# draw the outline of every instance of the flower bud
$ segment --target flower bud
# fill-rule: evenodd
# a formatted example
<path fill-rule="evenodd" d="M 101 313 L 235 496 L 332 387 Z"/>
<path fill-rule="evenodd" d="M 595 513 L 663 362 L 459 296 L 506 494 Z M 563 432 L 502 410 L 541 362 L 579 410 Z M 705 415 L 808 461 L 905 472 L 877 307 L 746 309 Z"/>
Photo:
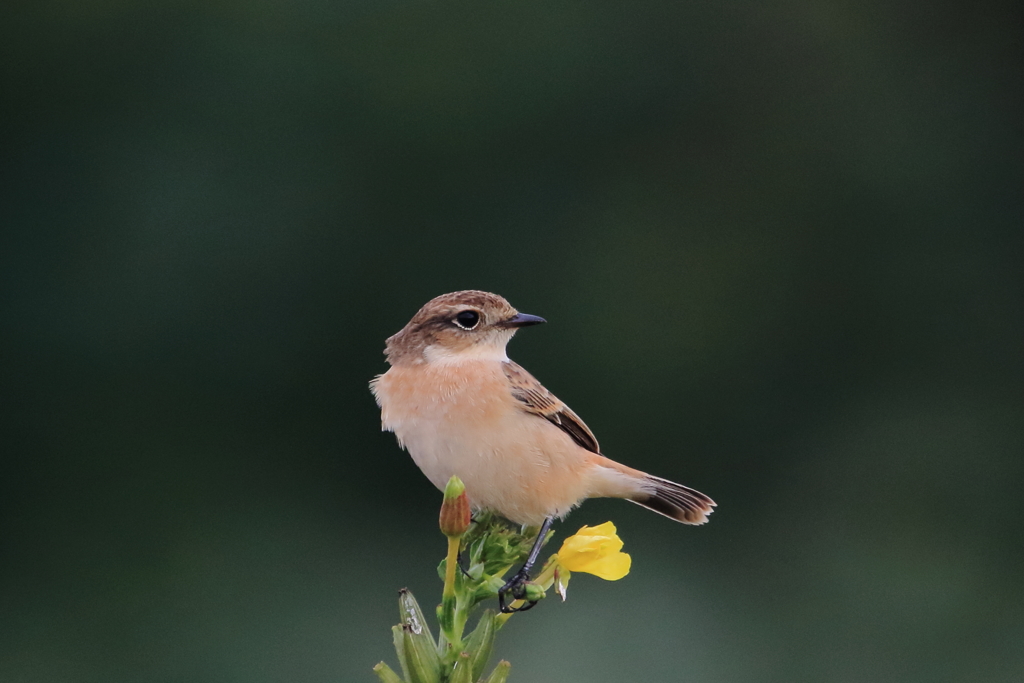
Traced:
<path fill-rule="evenodd" d="M 402 679 L 384 662 L 379 662 L 373 669 L 381 682 L 382 683 L 403 683 Z"/>
<path fill-rule="evenodd" d="M 509 662 L 505 660 L 501 660 L 496 666 L 490 677 L 487 678 L 485 683 L 506 683 L 510 670 L 511 666 Z"/>
<path fill-rule="evenodd" d="M 465 491 L 465 486 L 458 477 L 452 475 L 445 488 L 444 497 L 439 516 L 439 525 L 443 534 L 450 538 L 459 538 L 464 534 L 470 525 L 471 513 L 469 501 Z"/>
<path fill-rule="evenodd" d="M 472 680 L 477 680 L 482 676 L 484 668 L 492 653 L 496 630 L 495 619 L 495 612 L 489 609 L 482 614 L 477 626 L 466 642 L 466 650 L 471 657 L 472 671 Z"/>
<path fill-rule="evenodd" d="M 393 638 L 393 642 L 398 658 L 400 666 L 402 670 L 404 681 L 412 681 L 411 677 L 409 663 L 406 654 L 403 625 L 396 625 L 392 627 Z"/>
<path fill-rule="evenodd" d="M 404 652 L 408 667 L 409 683 L 440 683 L 440 659 L 437 653 L 435 644 L 424 633 L 414 634 L 407 625 L 403 627 Z"/>
<path fill-rule="evenodd" d="M 410 680 L 436 683 L 440 677 L 440 660 L 429 626 L 421 609 L 412 593 L 407 589 L 401 589 L 399 593 L 399 605 L 403 631 L 403 647 L 406 662 L 412 676 Z"/>
<path fill-rule="evenodd" d="M 530 582 L 523 585 L 524 591 L 524 599 L 531 602 L 539 601 L 545 597 L 545 593 L 542 587 L 535 583 Z"/>
<path fill-rule="evenodd" d="M 399 590 L 399 599 L 400 617 L 404 625 L 407 625 L 414 635 L 425 634 L 428 639 L 432 641 L 433 636 L 430 630 L 429 625 L 421 608 L 410 590 L 405 588 Z"/>
<path fill-rule="evenodd" d="M 465 652 L 461 652 L 457 658 L 450 678 L 448 683 L 473 683 L 471 656 Z"/>

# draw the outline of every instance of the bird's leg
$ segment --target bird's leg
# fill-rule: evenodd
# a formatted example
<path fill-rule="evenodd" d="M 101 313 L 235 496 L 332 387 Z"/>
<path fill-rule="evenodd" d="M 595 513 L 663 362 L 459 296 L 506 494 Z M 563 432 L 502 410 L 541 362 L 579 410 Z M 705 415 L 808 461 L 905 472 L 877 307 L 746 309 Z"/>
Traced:
<path fill-rule="evenodd" d="M 536 562 L 546 537 L 553 522 L 553 517 L 549 516 L 544 521 L 528 556 L 524 564 L 516 573 L 498 592 L 500 611 L 504 613 L 512 613 L 526 611 L 536 605 L 536 601 L 529 601 L 520 607 L 513 607 L 511 601 L 506 605 L 506 596 L 511 594 L 513 600 L 522 600 L 525 596 L 524 584 L 530 579 L 529 573 Z"/>
<path fill-rule="evenodd" d="M 459 554 L 458 559 L 458 565 L 463 575 L 467 578 L 472 578 L 469 572 L 469 558 L 470 552 L 468 546 L 466 550 Z M 471 524 L 478 522 L 478 513 L 474 511 L 471 514 L 470 520 Z"/>
<path fill-rule="evenodd" d="M 459 554 L 458 559 L 458 565 L 463 575 L 467 578 L 472 578 L 470 574 L 468 569 L 469 561 L 469 552 L 468 550 Z"/>

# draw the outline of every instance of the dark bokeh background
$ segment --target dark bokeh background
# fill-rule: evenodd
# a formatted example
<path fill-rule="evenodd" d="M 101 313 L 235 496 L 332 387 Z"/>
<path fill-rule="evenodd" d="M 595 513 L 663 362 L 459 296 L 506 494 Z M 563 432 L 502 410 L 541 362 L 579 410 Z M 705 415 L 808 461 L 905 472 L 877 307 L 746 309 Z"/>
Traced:
<path fill-rule="evenodd" d="M 721 505 L 708 527 L 684 528 L 619 501 L 589 501 L 559 532 L 613 518 L 635 559 L 632 575 L 617 584 L 579 576 L 565 605 L 552 602 L 511 622 L 498 645 L 518 681 L 669 681 L 1002 682 L 1024 678 L 1024 308 L 1021 26 L 1011 3 L 815 2 L 299 2 L 38 2 L 0 9 L 0 222 L 2 440 L 0 469 L 0 678 L 3 682 L 372 681 L 370 666 L 391 653 L 396 589 L 407 584 L 432 605 L 443 542 L 435 527 L 438 495 L 379 425 L 366 382 L 385 368 L 382 345 L 431 296 L 461 288 L 491 289 L 551 323 L 520 334 L 510 352 L 587 420 L 611 456 L 709 492 Z"/>

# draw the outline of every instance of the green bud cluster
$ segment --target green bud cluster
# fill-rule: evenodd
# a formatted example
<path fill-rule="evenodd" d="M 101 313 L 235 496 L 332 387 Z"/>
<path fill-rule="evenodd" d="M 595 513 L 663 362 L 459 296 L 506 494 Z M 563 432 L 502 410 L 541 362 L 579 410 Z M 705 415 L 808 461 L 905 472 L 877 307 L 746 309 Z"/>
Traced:
<path fill-rule="evenodd" d="M 528 529 L 521 533 L 499 518 L 485 513 L 469 522 L 468 502 L 462 482 L 453 477 L 446 488 L 439 524 L 443 533 L 449 538 L 449 557 L 438 566 L 439 577 L 446 582 L 441 604 L 436 609 L 440 630 L 436 641 L 423 612 L 410 590 L 402 589 L 399 593 L 400 623 L 393 627 L 393 639 L 402 675 L 398 674 L 382 661 L 373 669 L 382 683 L 506 683 L 511 664 L 502 660 L 485 679 L 485 669 L 493 651 L 496 633 L 508 617 L 488 608 L 481 613 L 472 632 L 464 638 L 464 629 L 471 614 L 481 602 L 495 597 L 505 582 L 504 575 L 514 566 L 525 560 L 536 538 L 537 529 Z M 540 585 L 526 583 L 525 592 L 528 600 L 541 600 L 545 595 Z M 468 561 L 468 567 L 449 571 L 448 562 L 453 561 L 459 549 Z"/>

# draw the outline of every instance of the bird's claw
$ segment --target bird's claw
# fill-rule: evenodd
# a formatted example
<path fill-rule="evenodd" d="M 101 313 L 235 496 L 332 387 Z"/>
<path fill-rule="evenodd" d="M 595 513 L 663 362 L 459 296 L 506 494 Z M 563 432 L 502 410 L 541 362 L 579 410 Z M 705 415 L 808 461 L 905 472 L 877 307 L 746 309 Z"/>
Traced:
<path fill-rule="evenodd" d="M 527 611 L 537 604 L 537 600 L 529 600 L 523 605 L 516 607 L 512 603 L 517 600 L 526 600 L 526 594 L 525 585 L 530 579 L 528 571 L 524 568 L 519 571 L 498 591 L 499 605 L 501 613 L 509 614 Z M 506 605 L 506 596 L 511 595 L 512 600 Z"/>

